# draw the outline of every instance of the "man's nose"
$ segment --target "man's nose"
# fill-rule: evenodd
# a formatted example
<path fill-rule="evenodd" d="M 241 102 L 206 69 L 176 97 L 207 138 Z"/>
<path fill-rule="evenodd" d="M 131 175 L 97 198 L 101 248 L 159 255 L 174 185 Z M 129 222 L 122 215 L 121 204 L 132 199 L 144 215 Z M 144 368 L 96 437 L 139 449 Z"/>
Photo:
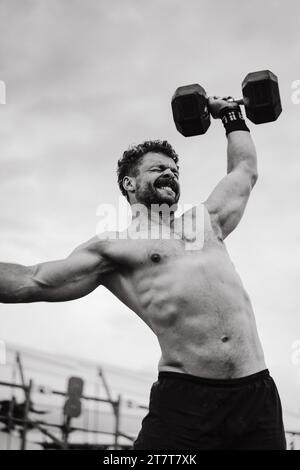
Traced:
<path fill-rule="evenodd" d="M 172 170 L 168 168 L 168 169 L 165 170 L 163 174 L 163 176 L 168 177 L 176 178 L 175 177 L 175 176 Z"/>

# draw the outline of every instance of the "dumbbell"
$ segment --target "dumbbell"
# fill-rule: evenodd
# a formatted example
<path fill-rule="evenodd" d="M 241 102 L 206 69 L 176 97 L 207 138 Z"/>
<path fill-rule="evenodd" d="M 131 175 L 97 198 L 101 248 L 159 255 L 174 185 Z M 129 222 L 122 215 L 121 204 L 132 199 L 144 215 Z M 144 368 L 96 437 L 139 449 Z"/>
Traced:
<path fill-rule="evenodd" d="M 249 73 L 242 82 L 242 90 L 243 98 L 238 100 L 232 101 L 245 106 L 246 115 L 254 124 L 260 124 L 277 120 L 282 111 L 279 89 L 278 80 L 277 76 L 270 71 L 266 70 Z M 172 109 L 174 121 L 177 129 L 180 133 L 186 137 L 200 135 L 206 133 L 211 123 L 208 102 L 208 97 L 204 88 L 197 84 L 193 84 L 177 88 L 172 99 Z"/>

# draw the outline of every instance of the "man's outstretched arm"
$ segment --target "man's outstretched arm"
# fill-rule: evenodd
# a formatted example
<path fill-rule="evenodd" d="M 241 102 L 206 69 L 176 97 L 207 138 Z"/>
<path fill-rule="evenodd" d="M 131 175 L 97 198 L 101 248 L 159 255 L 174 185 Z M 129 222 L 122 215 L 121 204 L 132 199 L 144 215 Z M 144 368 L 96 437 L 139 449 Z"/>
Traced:
<path fill-rule="evenodd" d="M 43 263 L 28 267 L 9 263 L 0 263 L 0 303 L 25 303 L 46 301 L 49 302 L 59 302 L 77 299 L 88 294 L 97 288 L 101 283 L 104 275 L 112 270 L 110 262 L 105 258 L 101 252 L 101 247 L 103 244 L 96 236 L 95 238 L 77 248 L 65 259 Z"/>
<path fill-rule="evenodd" d="M 209 212 L 221 230 L 224 239 L 233 231 L 240 221 L 243 214 L 252 189 L 256 183 L 258 175 L 257 166 L 257 159 L 255 147 L 249 132 L 245 131 L 235 131 L 228 134 L 227 161 L 227 174 L 219 183 L 213 191 L 205 203 Z"/>

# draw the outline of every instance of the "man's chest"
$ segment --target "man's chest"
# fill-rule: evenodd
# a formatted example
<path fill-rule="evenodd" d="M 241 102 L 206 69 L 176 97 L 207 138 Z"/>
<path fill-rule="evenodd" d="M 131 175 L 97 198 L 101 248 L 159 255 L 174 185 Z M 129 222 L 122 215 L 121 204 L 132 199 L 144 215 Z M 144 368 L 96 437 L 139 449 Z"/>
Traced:
<path fill-rule="evenodd" d="M 126 231 L 117 234 L 116 239 L 107 245 L 107 254 L 109 258 L 121 268 L 130 270 L 143 267 L 161 264 L 170 260 L 190 255 L 195 256 L 201 255 L 206 245 L 217 242 L 217 238 L 210 225 L 205 220 L 205 216 L 203 206 L 199 206 L 177 218 L 172 226 L 158 226 L 154 224 L 142 229 L 136 224 L 129 227 Z"/>

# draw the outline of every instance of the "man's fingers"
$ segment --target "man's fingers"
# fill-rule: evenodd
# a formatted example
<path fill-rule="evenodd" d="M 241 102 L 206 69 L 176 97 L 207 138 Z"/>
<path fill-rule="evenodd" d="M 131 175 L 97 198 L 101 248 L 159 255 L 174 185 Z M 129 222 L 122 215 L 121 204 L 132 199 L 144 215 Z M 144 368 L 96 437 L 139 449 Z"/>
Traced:
<path fill-rule="evenodd" d="M 231 96 L 225 96 L 227 97 L 223 97 L 220 99 L 227 101 L 232 101 L 235 99 Z"/>

